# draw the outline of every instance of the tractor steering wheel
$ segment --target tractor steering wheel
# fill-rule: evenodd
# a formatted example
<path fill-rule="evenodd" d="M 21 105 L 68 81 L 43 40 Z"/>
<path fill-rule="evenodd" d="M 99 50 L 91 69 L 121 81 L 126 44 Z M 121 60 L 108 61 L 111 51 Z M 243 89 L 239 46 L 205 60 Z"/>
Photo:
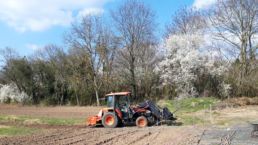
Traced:
<path fill-rule="evenodd" d="M 126 107 L 126 103 L 121 103 L 120 105 L 119 103 L 119 108 L 123 108 Z"/>

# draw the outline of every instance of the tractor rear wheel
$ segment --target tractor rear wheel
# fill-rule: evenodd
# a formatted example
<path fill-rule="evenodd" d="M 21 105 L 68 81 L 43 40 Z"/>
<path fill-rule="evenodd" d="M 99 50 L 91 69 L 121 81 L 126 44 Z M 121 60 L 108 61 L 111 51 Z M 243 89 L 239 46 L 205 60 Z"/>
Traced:
<path fill-rule="evenodd" d="M 139 116 L 136 120 L 136 125 L 141 128 L 146 127 L 148 124 L 147 118 L 144 116 Z"/>
<path fill-rule="evenodd" d="M 106 112 L 102 118 L 102 123 L 104 127 L 109 128 L 113 128 L 117 127 L 118 123 L 118 119 L 115 113 L 109 112 L 107 114 Z"/>

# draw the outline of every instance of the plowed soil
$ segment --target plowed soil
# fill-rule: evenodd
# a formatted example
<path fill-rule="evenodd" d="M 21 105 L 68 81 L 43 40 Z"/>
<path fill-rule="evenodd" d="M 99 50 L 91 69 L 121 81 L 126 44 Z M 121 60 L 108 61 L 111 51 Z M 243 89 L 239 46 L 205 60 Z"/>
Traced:
<path fill-rule="evenodd" d="M 217 144 L 252 145 L 258 145 L 258 137 L 253 139 L 250 135 L 252 129 L 250 125 L 246 124 L 242 126 L 238 125 L 228 128 L 217 128 L 210 125 L 206 126 L 166 126 L 166 125 L 143 128 L 133 127 L 122 127 L 110 129 L 111 128 L 96 127 L 94 128 L 83 125 L 74 125 L 64 126 L 40 124 L 25 125 L 31 128 L 40 128 L 41 131 L 31 135 L 25 135 L 9 137 L 0 137 L 0 145 L 53 145 L 70 145 L 75 144 L 82 145 L 210 145 Z M 0 105 L 0 114 L 20 116 L 42 117 L 59 118 L 86 118 L 97 113 L 100 108 L 96 107 L 28 107 L 20 106 Z M 249 113 L 258 108 L 254 106 L 245 109 L 244 111 L 238 109 L 239 114 Z M 231 110 L 225 110 L 220 113 L 227 112 L 232 115 L 237 109 L 233 109 Z M 14 126 L 18 124 L 0 124 L 0 126 L 10 125 Z M 257 114 L 251 113 L 252 115 L 257 117 Z"/>
<path fill-rule="evenodd" d="M 12 144 L 35 145 L 55 145 L 57 144 L 64 145 L 78 144 L 93 145 L 144 145 L 149 144 L 154 145 L 169 144 L 167 145 L 193 144 L 197 144 L 199 136 L 199 132 L 196 128 L 190 127 L 174 127 L 160 126 L 158 127 L 151 127 L 145 128 L 129 127 L 109 129 L 105 128 L 99 128 L 79 127 L 71 128 L 55 129 L 39 134 L 30 136 L 14 137 L 6 137 L 0 138 L 0 144 Z"/>
<path fill-rule="evenodd" d="M 64 126 L 38 125 L 28 125 L 25 127 L 38 128 L 42 129 L 42 131 L 32 135 L 9 137 L 0 137 L 0 144 L 36 145 L 54 145 L 58 144 L 63 145 L 73 144 L 98 145 L 133 145 L 137 144 L 141 145 L 148 144 L 154 145 L 169 144 L 194 144 L 198 139 L 200 135 L 201 131 L 196 128 L 192 126 L 185 127 L 181 126 L 157 126 L 144 128 L 132 127 L 123 127 L 111 129 L 107 128 L 100 127 L 94 128 L 84 126 L 86 125 Z M 62 118 L 86 118 L 92 115 L 97 114 L 100 108 L 96 107 L 36 107 L 34 106 L 30 107 L 26 106 L 8 105 L 0 105 L 0 114 L 8 115 L 23 116 L 39 117 Z"/>

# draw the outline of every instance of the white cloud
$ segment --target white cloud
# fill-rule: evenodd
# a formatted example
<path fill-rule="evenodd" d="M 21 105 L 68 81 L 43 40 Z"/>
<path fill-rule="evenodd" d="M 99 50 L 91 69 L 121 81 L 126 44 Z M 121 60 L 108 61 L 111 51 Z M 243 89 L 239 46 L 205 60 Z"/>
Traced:
<path fill-rule="evenodd" d="M 96 8 L 88 8 L 90 9 L 87 8 L 85 9 L 84 9 L 78 12 L 77 18 L 80 19 L 84 16 L 91 15 L 100 15 L 104 13 L 104 9 Z"/>
<path fill-rule="evenodd" d="M 93 14 L 98 14 L 104 12 L 103 8 L 104 4 L 112 0 L 43 0 L 0 0 L 0 21 L 6 23 L 10 26 L 21 32 L 30 31 L 40 31 L 45 30 L 53 26 L 66 26 L 70 24 L 73 20 L 73 19 L 79 15 L 83 15 L 92 13 Z"/>
<path fill-rule="evenodd" d="M 34 51 L 35 51 L 39 50 L 43 48 L 42 46 L 35 44 L 27 44 L 26 47 Z"/>
<path fill-rule="evenodd" d="M 198 9 L 206 9 L 210 7 L 211 6 L 216 3 L 217 0 L 195 0 L 193 4 L 193 8 L 194 7 Z"/>

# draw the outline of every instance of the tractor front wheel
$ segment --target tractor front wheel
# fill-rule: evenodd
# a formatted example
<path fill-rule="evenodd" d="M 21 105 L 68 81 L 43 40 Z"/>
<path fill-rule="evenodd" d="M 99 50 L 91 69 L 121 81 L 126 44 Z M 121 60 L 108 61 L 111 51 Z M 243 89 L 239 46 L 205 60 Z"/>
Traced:
<path fill-rule="evenodd" d="M 148 124 L 147 118 L 144 116 L 139 116 L 136 120 L 136 125 L 141 128 L 146 127 Z"/>
<path fill-rule="evenodd" d="M 118 119 L 115 113 L 109 112 L 107 114 L 106 112 L 102 118 L 102 123 L 104 127 L 109 128 L 113 128 L 117 127 L 118 121 Z"/>

